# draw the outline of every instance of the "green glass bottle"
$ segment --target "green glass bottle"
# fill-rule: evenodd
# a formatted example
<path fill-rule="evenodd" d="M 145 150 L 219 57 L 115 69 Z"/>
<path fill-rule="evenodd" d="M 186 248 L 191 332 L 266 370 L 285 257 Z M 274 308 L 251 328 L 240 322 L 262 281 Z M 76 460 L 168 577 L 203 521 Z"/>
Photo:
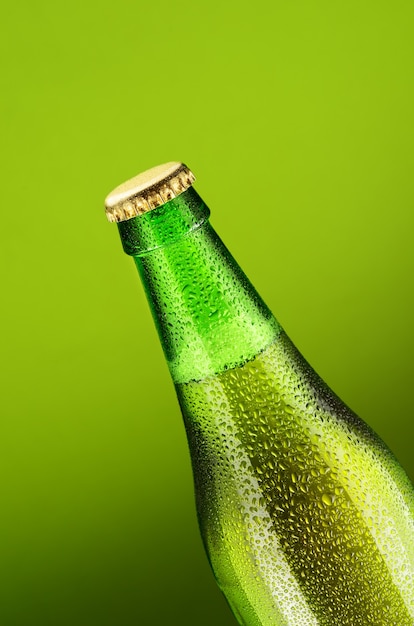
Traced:
<path fill-rule="evenodd" d="M 193 188 L 194 177 L 184 164 L 171 163 L 152 169 L 119 187 L 105 200 L 108 218 L 117 223 L 125 252 L 133 257 L 144 285 L 182 409 L 193 466 L 198 515 L 202 536 L 216 579 L 240 624 L 247 626 L 409 626 L 414 624 L 414 492 L 408 478 L 386 446 L 321 380 L 296 349 L 208 222 L 209 210 Z"/>

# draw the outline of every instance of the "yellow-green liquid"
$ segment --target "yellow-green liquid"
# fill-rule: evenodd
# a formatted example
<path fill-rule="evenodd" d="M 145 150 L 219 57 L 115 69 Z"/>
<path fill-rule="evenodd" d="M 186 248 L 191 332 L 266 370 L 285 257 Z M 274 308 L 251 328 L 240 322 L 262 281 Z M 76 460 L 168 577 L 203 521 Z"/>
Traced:
<path fill-rule="evenodd" d="M 203 537 L 216 578 L 240 623 L 250 626 L 370 625 L 381 626 L 409 626 L 414 624 L 414 504 L 412 488 L 403 471 L 382 442 L 330 391 L 305 362 L 282 332 L 273 344 L 253 360 L 203 381 L 180 384 L 177 389 L 185 420 L 193 464 L 199 519 Z"/>

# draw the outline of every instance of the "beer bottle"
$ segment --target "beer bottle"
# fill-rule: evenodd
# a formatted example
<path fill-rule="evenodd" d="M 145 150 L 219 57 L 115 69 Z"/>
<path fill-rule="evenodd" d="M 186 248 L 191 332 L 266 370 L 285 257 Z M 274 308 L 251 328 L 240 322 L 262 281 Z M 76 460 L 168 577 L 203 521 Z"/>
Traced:
<path fill-rule="evenodd" d="M 203 540 L 214 574 L 239 623 L 246 626 L 408 626 L 414 624 L 414 491 L 405 473 L 381 439 L 334 394 L 299 353 L 209 223 L 209 210 L 194 189 L 192 172 L 182 163 L 170 163 L 151 169 L 118 187 L 105 199 L 108 220 L 117 222 L 124 250 L 134 258 L 146 292 L 182 409 L 192 461 L 198 516 Z"/>

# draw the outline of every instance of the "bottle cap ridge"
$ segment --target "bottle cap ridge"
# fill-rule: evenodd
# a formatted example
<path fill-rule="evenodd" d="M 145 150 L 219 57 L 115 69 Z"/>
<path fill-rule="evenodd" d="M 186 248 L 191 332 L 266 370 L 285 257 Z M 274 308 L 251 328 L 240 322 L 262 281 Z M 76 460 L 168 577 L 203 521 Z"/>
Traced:
<path fill-rule="evenodd" d="M 107 217 L 110 222 L 118 222 L 127 220 L 140 215 L 157 207 L 171 200 L 181 194 L 193 184 L 196 178 L 185 164 L 178 162 L 171 162 L 151 168 L 115 188 L 105 199 L 105 209 Z"/>

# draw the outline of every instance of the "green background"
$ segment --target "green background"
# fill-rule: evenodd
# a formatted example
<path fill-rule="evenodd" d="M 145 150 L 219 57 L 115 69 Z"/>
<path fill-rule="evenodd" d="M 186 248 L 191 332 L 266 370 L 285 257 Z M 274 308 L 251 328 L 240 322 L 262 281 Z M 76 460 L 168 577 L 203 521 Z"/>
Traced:
<path fill-rule="evenodd" d="M 230 626 L 236 623 L 215 585 L 198 536 L 185 434 L 167 369 L 132 260 L 123 254 L 116 227 L 105 222 L 103 199 L 112 188 L 148 167 L 171 160 L 184 160 L 197 175 L 196 189 L 212 209 L 211 221 L 297 346 L 332 388 L 382 436 L 414 479 L 413 432 L 413 268 L 414 150 L 414 4 L 410 1 L 319 1 L 193 2 L 72 1 L 68 2 L 9 2 L 2 15 L 1 188 L 2 337 L 0 451 L 0 626 L 125 626 L 141 624 L 210 625 Z"/>

